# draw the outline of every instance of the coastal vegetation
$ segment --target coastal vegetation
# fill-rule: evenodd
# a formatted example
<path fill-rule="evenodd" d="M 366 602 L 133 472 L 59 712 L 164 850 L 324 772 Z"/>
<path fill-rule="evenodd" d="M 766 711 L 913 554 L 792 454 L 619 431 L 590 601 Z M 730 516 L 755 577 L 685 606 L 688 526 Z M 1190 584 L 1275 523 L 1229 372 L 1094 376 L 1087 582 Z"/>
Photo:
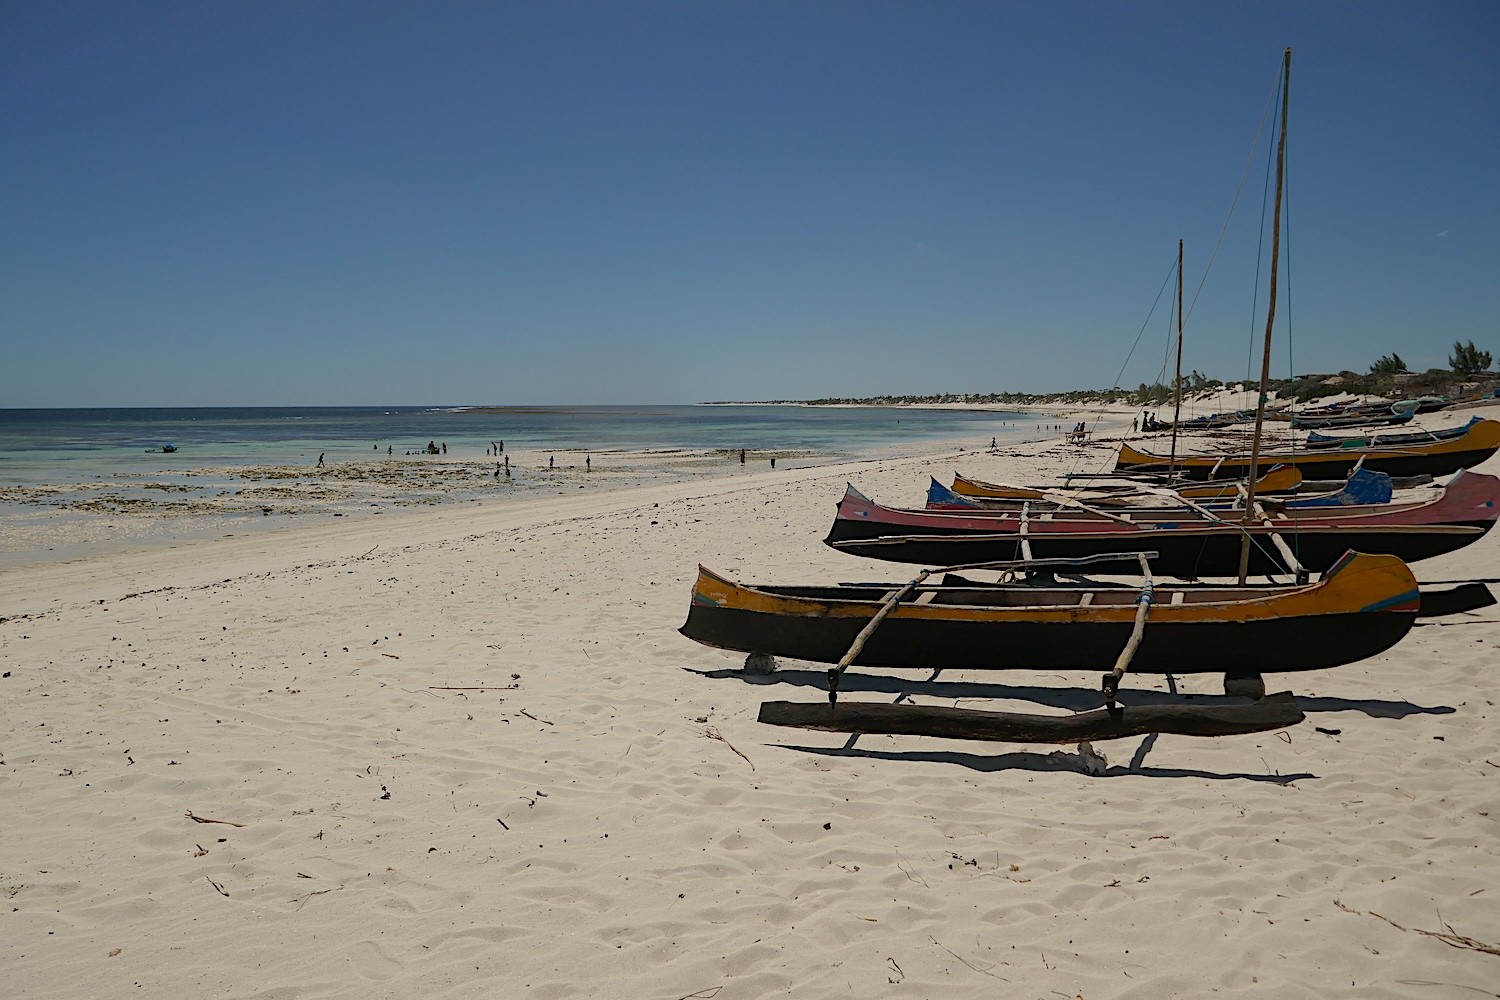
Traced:
<path fill-rule="evenodd" d="M 1278 398 L 1293 398 L 1302 403 L 1340 394 L 1369 395 L 1395 399 L 1429 396 L 1459 396 L 1491 392 L 1500 386 L 1500 375 L 1491 370 L 1492 355 L 1471 341 L 1454 343 L 1448 367 L 1412 373 L 1398 353 L 1380 356 L 1364 374 L 1347 369 L 1334 373 L 1316 373 L 1268 381 L 1268 391 Z M 1117 387 L 1046 393 L 1011 392 L 886 395 L 866 397 L 828 397 L 806 400 L 777 399 L 756 402 L 775 404 L 822 406 L 834 405 L 889 406 L 975 405 L 1002 408 L 1023 408 L 1037 404 L 1162 406 L 1171 402 L 1174 394 L 1171 383 L 1141 383 L 1133 390 Z M 1181 377 L 1182 398 L 1202 397 L 1224 390 L 1237 392 L 1252 389 L 1252 382 L 1227 383 L 1195 371 Z M 729 400 L 708 405 L 728 405 Z"/>

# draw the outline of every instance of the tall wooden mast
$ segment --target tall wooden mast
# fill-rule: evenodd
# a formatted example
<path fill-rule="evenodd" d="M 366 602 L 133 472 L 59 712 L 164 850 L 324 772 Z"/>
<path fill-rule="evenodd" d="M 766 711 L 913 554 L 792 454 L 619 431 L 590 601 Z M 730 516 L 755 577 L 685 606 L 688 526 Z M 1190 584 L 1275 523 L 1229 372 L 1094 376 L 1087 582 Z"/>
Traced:
<path fill-rule="evenodd" d="M 1180 238 L 1177 277 L 1177 331 L 1176 360 L 1174 384 L 1174 410 L 1169 467 L 1169 477 L 1175 472 L 1175 460 L 1180 417 L 1182 380 L 1181 369 L 1183 338 L 1183 242 Z"/>
<path fill-rule="evenodd" d="M 1248 528 L 1255 518 L 1255 490 L 1261 446 L 1261 440 L 1271 362 L 1272 334 L 1277 301 L 1282 204 L 1283 198 L 1291 58 L 1293 52 L 1289 46 L 1284 52 L 1281 118 L 1278 145 L 1268 308 L 1262 368 L 1248 477 L 1244 521 Z M 1243 537 L 1239 565 L 1239 582 L 1243 585 L 1246 579 L 1250 552 L 1251 537 L 1247 530 Z"/>

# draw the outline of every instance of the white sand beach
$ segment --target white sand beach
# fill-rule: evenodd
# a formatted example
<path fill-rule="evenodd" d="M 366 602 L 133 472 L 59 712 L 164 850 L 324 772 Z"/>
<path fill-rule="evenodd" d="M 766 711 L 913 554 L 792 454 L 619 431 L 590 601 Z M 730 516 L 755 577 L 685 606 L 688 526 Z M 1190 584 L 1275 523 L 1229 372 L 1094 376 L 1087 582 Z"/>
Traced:
<path fill-rule="evenodd" d="M 1500 958 L 1435 933 L 1500 944 L 1500 614 L 1493 608 L 1423 624 L 1387 655 L 1331 671 L 1267 677 L 1302 697 L 1308 721 L 1283 732 L 1210 740 L 1166 736 L 1101 743 L 1111 767 L 1091 777 L 1069 749 L 777 730 L 754 721 L 761 700 L 822 700 L 822 668 L 793 662 L 767 678 L 741 674 L 739 658 L 678 636 L 697 563 L 752 582 L 906 580 L 911 569 L 851 559 L 820 544 L 847 479 L 887 504 L 919 507 L 928 473 L 1032 482 L 1078 465 L 1077 453 L 1052 441 L 987 455 L 971 452 L 408 510 L 4 570 L 0 581 L 0 877 L 6 994 L 21 997 L 570 997 L 747 1000 L 760 997 L 1437 998 L 1500 995 Z M 845 698 L 1062 712 L 1097 704 L 1097 675 L 854 670 L 844 679 Z M 1456 554 L 1413 567 L 1424 582 L 1496 576 L 1500 542 L 1493 534 Z M 1178 677 L 1179 691 L 1218 691 L 1218 674 Z M 1125 689 L 1165 690 L 1164 679 L 1131 675 Z M 1113 450 L 1103 441 L 1086 454 L 1096 466 Z"/>

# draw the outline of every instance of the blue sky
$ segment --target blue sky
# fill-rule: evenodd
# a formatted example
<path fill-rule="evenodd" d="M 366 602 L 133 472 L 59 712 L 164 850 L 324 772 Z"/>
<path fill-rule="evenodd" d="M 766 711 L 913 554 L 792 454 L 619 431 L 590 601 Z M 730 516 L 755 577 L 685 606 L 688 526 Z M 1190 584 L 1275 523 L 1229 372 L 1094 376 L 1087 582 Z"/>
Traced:
<path fill-rule="evenodd" d="M 1500 5 L 1493 3 L 618 3 L 158 3 L 11 3 L 0 5 L 0 183 L 6 193 L 0 224 L 0 406 L 669 402 L 943 392 L 1046 391 L 1113 384 L 1184 238 L 1190 298 L 1228 212 L 1287 45 L 1292 46 L 1287 326 L 1278 322 L 1276 372 L 1363 368 L 1392 349 L 1414 367 L 1443 366 L 1454 338 L 1500 353 Z M 1184 365 L 1223 378 L 1244 377 L 1250 348 L 1266 169 L 1265 140 L 1188 330 Z M 1120 384 L 1156 378 L 1170 330 L 1165 296 Z"/>

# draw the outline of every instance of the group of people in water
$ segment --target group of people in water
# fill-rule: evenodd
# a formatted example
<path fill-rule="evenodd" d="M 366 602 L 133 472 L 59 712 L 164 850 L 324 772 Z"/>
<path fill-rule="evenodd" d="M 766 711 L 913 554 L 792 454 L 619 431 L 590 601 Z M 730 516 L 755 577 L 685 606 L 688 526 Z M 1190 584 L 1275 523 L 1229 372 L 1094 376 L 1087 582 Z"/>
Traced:
<path fill-rule="evenodd" d="M 512 476 L 509 455 L 505 448 L 504 439 L 496 441 L 490 441 L 486 448 L 485 456 L 498 458 L 493 475 L 497 479 L 503 475 L 508 479 Z M 447 443 L 430 440 L 425 447 L 415 450 L 408 450 L 402 453 L 406 456 L 437 455 L 448 455 Z M 587 471 L 592 472 L 592 454 L 585 454 L 585 467 Z M 326 466 L 326 452 L 319 454 L 317 464 L 320 468 Z M 555 455 L 549 455 L 548 469 L 556 469 Z M 387 445 L 387 456 L 394 456 L 393 446 Z M 371 447 L 378 452 L 380 446 L 376 444 Z M 745 461 L 742 452 L 741 461 Z"/>

